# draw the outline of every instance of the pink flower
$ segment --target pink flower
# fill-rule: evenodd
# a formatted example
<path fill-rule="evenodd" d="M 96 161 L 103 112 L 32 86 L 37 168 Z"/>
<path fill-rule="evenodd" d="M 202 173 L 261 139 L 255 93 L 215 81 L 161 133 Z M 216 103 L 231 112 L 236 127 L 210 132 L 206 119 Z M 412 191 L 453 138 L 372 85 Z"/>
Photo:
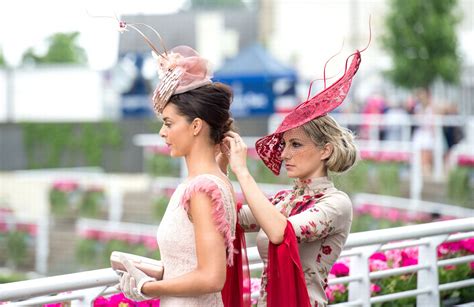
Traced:
<path fill-rule="evenodd" d="M 259 293 L 261 288 L 261 280 L 258 278 L 251 278 L 251 284 L 250 293 Z M 251 303 L 252 305 L 256 305 L 257 303 L 257 299 L 251 299 Z"/>
<path fill-rule="evenodd" d="M 380 271 L 385 270 L 389 268 L 386 262 L 381 260 L 376 259 L 371 261 L 370 260 L 369 267 L 370 271 Z"/>
<path fill-rule="evenodd" d="M 359 205 L 356 209 L 356 212 L 359 214 L 365 214 L 370 212 L 371 207 L 372 206 L 368 204 L 364 204 L 360 206 Z"/>
<path fill-rule="evenodd" d="M 99 238 L 100 234 L 101 233 L 97 230 L 91 229 L 80 230 L 79 236 L 84 237 L 82 238 L 88 239 L 95 240 Z"/>
<path fill-rule="evenodd" d="M 400 214 L 399 210 L 395 209 L 389 209 L 387 213 L 387 217 L 389 221 L 393 222 L 397 222 L 400 218 Z"/>
<path fill-rule="evenodd" d="M 372 283 L 371 282 L 370 289 L 370 290 L 372 294 L 377 293 L 381 291 L 381 287 L 379 285 Z"/>
<path fill-rule="evenodd" d="M 462 249 L 463 247 L 463 246 L 462 242 L 446 242 L 440 245 L 446 248 L 451 252 L 456 252 Z"/>
<path fill-rule="evenodd" d="M 448 265 L 444 267 L 444 270 L 448 271 L 456 269 L 456 266 L 452 265 Z"/>
<path fill-rule="evenodd" d="M 373 206 L 370 213 L 373 218 L 378 219 L 382 219 L 384 216 L 384 212 L 383 208 L 382 208 L 378 206 Z"/>
<path fill-rule="evenodd" d="M 336 299 L 335 298 L 331 289 L 329 288 L 331 287 L 327 287 L 325 290 L 325 292 L 329 302 L 331 303 L 332 302 Z"/>
<path fill-rule="evenodd" d="M 408 254 L 404 251 L 402 251 L 401 256 L 402 254 L 402 259 L 401 266 L 403 267 L 412 265 L 416 265 L 418 262 L 419 261 L 415 258 L 408 256 Z"/>
<path fill-rule="evenodd" d="M 399 250 L 389 250 L 385 252 L 385 254 L 387 258 L 387 263 L 390 268 L 396 268 L 400 267 L 400 266 L 402 259 L 401 251 Z"/>
<path fill-rule="evenodd" d="M 440 257 L 441 257 L 449 253 L 449 249 L 447 245 L 445 244 L 447 243 L 442 243 L 444 244 L 439 245 L 437 249 L 437 256 Z"/>
<path fill-rule="evenodd" d="M 79 186 L 77 182 L 69 180 L 60 180 L 62 181 L 57 181 L 53 183 L 53 189 L 64 192 L 71 192 L 77 190 Z"/>
<path fill-rule="evenodd" d="M 463 249 L 470 253 L 474 253 L 474 238 L 470 238 L 462 241 L 461 242 Z"/>
<path fill-rule="evenodd" d="M 113 295 L 109 300 L 109 305 L 112 306 L 118 306 L 123 307 L 130 306 L 134 306 L 134 305 L 133 301 L 125 297 L 123 293 L 118 293 L 120 294 Z"/>
<path fill-rule="evenodd" d="M 473 272 L 474 270 L 474 262 L 470 262 L 470 268 Z"/>
<path fill-rule="evenodd" d="M 409 258 L 413 258 L 418 259 L 418 247 L 411 247 L 409 248 L 405 248 L 404 251 Z"/>
<path fill-rule="evenodd" d="M 384 253 L 380 252 L 375 252 L 377 253 L 372 254 L 369 259 L 370 260 L 376 260 L 387 261 L 387 258 Z"/>
<path fill-rule="evenodd" d="M 109 302 L 108 299 L 107 299 L 103 297 L 97 297 L 99 298 L 95 299 L 93 306 L 96 307 L 109 306 Z"/>
<path fill-rule="evenodd" d="M 338 277 L 345 276 L 347 276 L 349 273 L 349 267 L 343 263 L 339 262 L 336 262 L 331 269 L 330 273 L 331 273 Z"/>
<path fill-rule="evenodd" d="M 155 237 L 147 237 L 149 236 L 143 238 L 143 240 L 144 246 L 149 250 L 153 251 L 157 249 L 158 247 L 158 245 Z"/>
<path fill-rule="evenodd" d="M 251 293 L 260 292 L 261 285 L 261 281 L 260 278 L 251 278 Z"/>
<path fill-rule="evenodd" d="M 333 284 L 335 285 L 331 285 L 328 287 L 332 289 L 330 290 L 333 292 L 345 293 L 347 289 L 345 285 L 343 284 Z"/>

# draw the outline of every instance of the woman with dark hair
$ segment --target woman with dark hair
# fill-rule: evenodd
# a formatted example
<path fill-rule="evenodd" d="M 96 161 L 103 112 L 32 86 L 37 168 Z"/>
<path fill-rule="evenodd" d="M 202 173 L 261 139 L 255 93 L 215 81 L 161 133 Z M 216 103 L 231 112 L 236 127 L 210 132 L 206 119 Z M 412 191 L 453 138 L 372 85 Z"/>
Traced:
<path fill-rule="evenodd" d="M 226 85 L 212 82 L 207 63 L 195 50 L 186 46 L 180 46 L 162 54 L 153 53 L 158 61 L 160 83 L 153 95 L 154 109 L 163 122 L 159 134 L 164 139 L 172 157 L 183 157 L 186 163 L 187 177 L 176 189 L 171 198 L 158 230 L 157 239 L 164 271 L 162 280 L 157 280 L 148 276 L 137 268 L 130 260 L 122 256 L 121 260 L 127 270 L 121 278 L 120 285 L 126 296 L 135 300 L 143 300 L 160 296 L 160 306 L 242 306 L 243 300 L 240 292 L 235 289 L 231 293 L 229 284 L 235 285 L 235 270 L 242 267 L 235 253 L 236 221 L 236 211 L 232 186 L 226 175 L 221 170 L 216 161 L 216 156 L 220 151 L 220 145 L 226 133 L 231 130 L 232 122 L 229 110 L 232 98 L 231 89 Z"/>

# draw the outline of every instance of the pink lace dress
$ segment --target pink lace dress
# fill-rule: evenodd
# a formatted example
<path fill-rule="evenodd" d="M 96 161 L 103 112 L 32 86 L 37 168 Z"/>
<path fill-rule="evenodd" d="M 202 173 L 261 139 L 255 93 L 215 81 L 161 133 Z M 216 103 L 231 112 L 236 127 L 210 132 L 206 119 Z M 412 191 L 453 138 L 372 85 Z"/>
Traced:
<path fill-rule="evenodd" d="M 197 176 L 190 180 L 179 185 L 172 196 L 158 230 L 157 239 L 162 261 L 165 269 L 163 279 L 172 279 L 193 271 L 197 266 L 197 261 L 194 230 L 193 225 L 189 218 L 187 213 L 192 195 L 197 192 L 203 192 L 209 195 L 212 201 L 215 225 L 222 234 L 226 243 L 228 265 L 232 261 L 233 249 L 233 240 L 235 235 L 236 215 L 235 205 L 229 185 L 217 176 L 207 174 Z M 164 296 L 160 298 L 160 306 L 223 306 L 221 292 L 189 297 L 176 297 Z"/>

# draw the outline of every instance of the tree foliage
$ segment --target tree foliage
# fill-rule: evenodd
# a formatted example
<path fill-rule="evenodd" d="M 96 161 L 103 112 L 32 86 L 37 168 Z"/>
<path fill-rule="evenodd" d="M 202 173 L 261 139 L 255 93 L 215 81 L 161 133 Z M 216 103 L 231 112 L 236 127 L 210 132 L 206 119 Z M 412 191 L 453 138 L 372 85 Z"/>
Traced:
<path fill-rule="evenodd" d="M 3 54 L 2 50 L 0 48 L 0 68 L 6 67 L 6 62 L 4 57 Z"/>
<path fill-rule="evenodd" d="M 33 48 L 29 48 L 23 55 L 23 63 L 47 64 L 58 63 L 66 63 L 85 64 L 87 60 L 86 54 L 83 48 L 77 45 L 77 40 L 79 36 L 79 32 L 73 32 L 69 33 L 55 33 L 47 39 L 48 43 L 48 49 L 45 55 L 38 55 Z"/>
<path fill-rule="evenodd" d="M 427 88 L 438 78 L 450 83 L 458 83 L 461 63 L 457 48 L 456 25 L 460 20 L 455 11 L 458 0 L 439 0 L 421 1 L 391 0 L 391 8 L 386 21 L 386 33 L 383 39 L 383 45 L 392 57 L 393 67 L 389 74 L 393 82 L 401 87 L 412 88 L 420 87 Z"/>

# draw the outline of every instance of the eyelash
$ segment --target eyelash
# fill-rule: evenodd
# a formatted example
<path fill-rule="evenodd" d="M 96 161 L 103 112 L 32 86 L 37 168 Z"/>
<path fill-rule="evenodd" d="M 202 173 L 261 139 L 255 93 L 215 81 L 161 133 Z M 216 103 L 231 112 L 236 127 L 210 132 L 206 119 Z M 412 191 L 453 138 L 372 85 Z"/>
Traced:
<path fill-rule="evenodd" d="M 297 148 L 302 146 L 303 145 L 297 142 L 292 142 L 290 143 L 292 147 Z M 286 147 L 286 143 L 284 142 L 282 142 L 282 146 L 285 147 Z"/>
<path fill-rule="evenodd" d="M 172 127 L 171 126 L 171 124 L 169 123 L 164 123 L 164 125 L 168 128 Z"/>

